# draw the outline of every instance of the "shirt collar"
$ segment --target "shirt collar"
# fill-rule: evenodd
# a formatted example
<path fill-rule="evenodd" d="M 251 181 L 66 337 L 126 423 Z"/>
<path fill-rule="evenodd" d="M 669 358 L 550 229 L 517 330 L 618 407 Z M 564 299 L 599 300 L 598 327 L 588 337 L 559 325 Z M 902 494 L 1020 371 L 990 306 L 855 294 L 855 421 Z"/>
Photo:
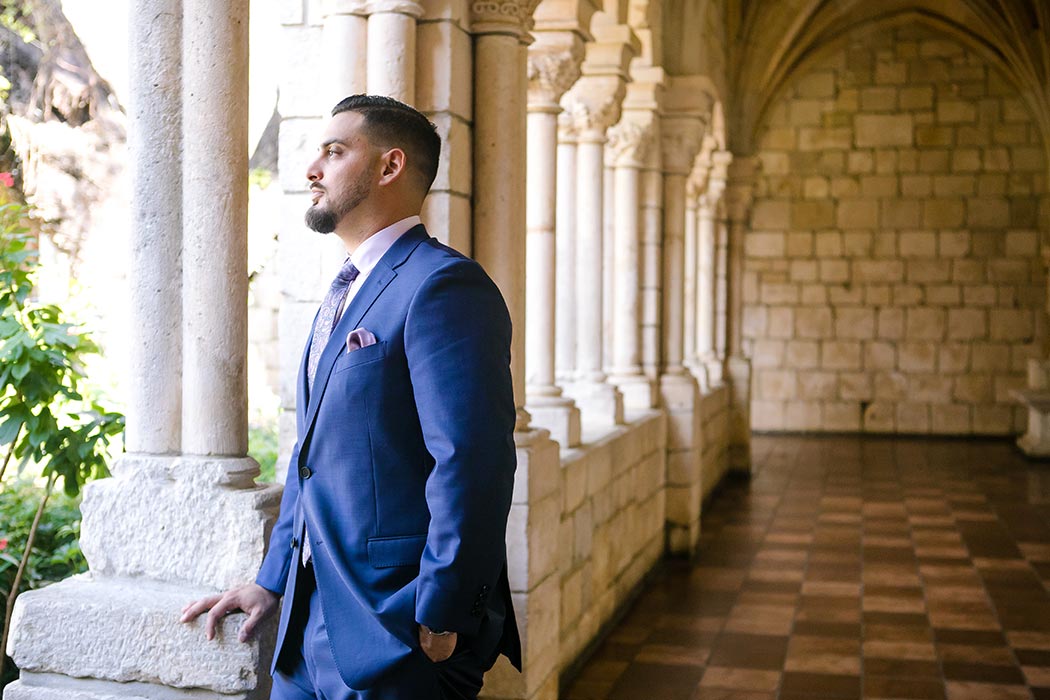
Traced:
<path fill-rule="evenodd" d="M 414 215 L 396 222 L 375 233 L 363 241 L 349 258 L 362 275 L 367 275 L 395 242 L 405 233 L 422 222 L 418 215 Z"/>

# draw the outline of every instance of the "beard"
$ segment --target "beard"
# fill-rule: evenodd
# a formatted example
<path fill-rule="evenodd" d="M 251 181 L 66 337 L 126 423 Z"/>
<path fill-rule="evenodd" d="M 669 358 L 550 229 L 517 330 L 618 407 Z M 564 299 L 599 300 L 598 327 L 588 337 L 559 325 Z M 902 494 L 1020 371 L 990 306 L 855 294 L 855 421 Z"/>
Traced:
<path fill-rule="evenodd" d="M 322 234 L 326 234 L 334 232 L 341 220 L 354 209 L 367 199 L 370 193 L 370 188 L 367 180 L 361 178 L 338 196 L 333 196 L 330 190 L 324 188 L 325 197 L 328 201 L 327 205 L 315 204 L 309 207 L 305 214 L 305 223 L 311 229 Z"/>

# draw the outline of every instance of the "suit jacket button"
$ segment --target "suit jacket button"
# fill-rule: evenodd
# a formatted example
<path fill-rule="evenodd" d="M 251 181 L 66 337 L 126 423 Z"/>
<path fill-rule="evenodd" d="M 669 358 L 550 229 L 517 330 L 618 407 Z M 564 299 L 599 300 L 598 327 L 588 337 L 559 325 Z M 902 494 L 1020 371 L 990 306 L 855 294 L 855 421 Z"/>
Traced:
<path fill-rule="evenodd" d="M 299 469 L 299 476 L 303 479 L 309 479 L 312 475 L 312 471 L 308 466 L 304 466 Z"/>
<path fill-rule="evenodd" d="M 297 538 L 293 537 L 292 536 L 290 544 L 291 548 L 292 549 L 296 549 L 298 546 L 298 542 Z"/>

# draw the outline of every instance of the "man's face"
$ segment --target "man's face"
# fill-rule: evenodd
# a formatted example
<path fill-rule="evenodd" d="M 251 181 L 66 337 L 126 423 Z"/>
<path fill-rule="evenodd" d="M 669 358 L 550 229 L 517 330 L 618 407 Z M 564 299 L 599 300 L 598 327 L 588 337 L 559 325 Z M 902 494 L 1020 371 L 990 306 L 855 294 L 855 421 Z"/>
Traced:
<path fill-rule="evenodd" d="M 330 233 L 335 231 L 341 221 L 371 195 L 378 170 L 380 151 L 370 144 L 360 128 L 363 120 L 362 115 L 349 111 L 337 114 L 330 121 L 323 134 L 318 155 L 308 167 L 307 177 L 310 182 L 312 204 L 306 212 L 305 220 L 308 227 L 321 233 Z"/>

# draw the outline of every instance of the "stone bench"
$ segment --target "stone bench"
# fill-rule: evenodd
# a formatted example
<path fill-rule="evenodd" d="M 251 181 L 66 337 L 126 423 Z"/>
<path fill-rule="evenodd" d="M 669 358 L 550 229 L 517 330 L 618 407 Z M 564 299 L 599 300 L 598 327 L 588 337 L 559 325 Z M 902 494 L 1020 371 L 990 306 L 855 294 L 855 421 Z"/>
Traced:
<path fill-rule="evenodd" d="M 1029 415 L 1027 432 L 1017 440 L 1018 447 L 1029 457 L 1050 458 L 1050 390 L 1044 389 L 1027 389 L 1012 392 L 1013 397 L 1028 408 Z"/>

